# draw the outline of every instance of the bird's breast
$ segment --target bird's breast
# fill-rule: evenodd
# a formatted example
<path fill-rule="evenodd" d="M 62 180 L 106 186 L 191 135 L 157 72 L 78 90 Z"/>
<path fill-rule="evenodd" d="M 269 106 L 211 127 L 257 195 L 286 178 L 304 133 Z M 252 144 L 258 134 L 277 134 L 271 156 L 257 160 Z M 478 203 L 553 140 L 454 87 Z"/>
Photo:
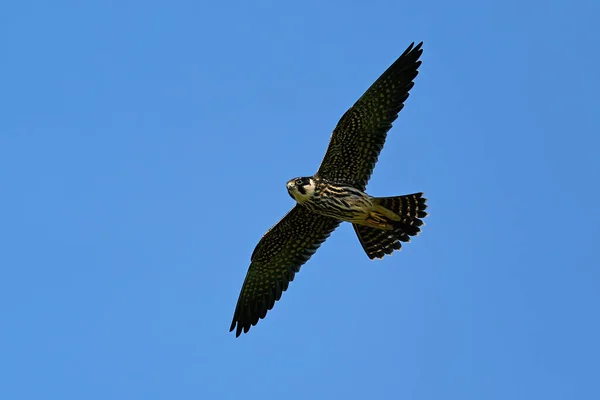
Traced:
<path fill-rule="evenodd" d="M 303 204 L 308 208 L 317 213 L 350 222 L 362 220 L 367 218 L 373 206 L 371 198 L 365 193 L 350 187 L 327 185 L 316 191 L 309 201 Z"/>

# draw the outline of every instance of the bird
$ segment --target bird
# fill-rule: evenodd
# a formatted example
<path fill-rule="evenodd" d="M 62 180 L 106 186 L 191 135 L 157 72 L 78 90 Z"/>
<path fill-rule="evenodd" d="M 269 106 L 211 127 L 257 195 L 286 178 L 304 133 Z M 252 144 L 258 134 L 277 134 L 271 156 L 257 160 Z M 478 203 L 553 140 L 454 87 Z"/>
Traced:
<path fill-rule="evenodd" d="M 316 173 L 310 177 L 300 177 L 289 180 L 286 184 L 287 192 L 297 202 L 292 209 L 263 235 L 252 253 L 249 267 L 238 298 L 230 328 L 238 338 L 242 332 L 246 333 L 261 320 L 280 298 L 300 269 L 339 225 L 343 222 L 351 223 L 364 251 L 371 260 L 391 254 L 419 233 L 427 212 L 426 200 L 422 192 L 394 197 L 373 197 L 365 193 L 366 187 L 385 142 L 387 134 L 403 107 L 418 73 L 423 42 L 415 46 L 414 41 L 343 115 L 333 130 L 325 155 Z"/>

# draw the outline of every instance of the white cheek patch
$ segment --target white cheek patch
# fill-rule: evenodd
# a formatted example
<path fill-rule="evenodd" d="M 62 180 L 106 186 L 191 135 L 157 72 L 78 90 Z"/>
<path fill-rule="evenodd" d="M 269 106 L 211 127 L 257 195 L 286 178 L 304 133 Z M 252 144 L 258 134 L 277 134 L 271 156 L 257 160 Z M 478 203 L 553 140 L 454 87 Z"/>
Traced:
<path fill-rule="evenodd" d="M 305 193 L 303 193 L 298 190 L 295 191 L 296 196 L 298 200 L 299 201 L 303 201 L 307 200 L 310 196 L 310 193 L 306 191 L 306 187 L 305 189 L 304 187 Z"/>
<path fill-rule="evenodd" d="M 299 187 L 295 187 L 293 191 L 294 192 L 294 196 L 297 201 L 301 203 L 307 200 L 311 197 L 314 192 L 314 188 L 313 188 L 309 186 L 304 186 L 301 189 L 305 192 L 303 193 L 299 189 Z"/>
<path fill-rule="evenodd" d="M 315 190 L 315 186 L 314 181 L 310 180 L 308 185 L 305 185 L 304 188 L 306 194 L 302 196 L 309 198 L 307 197 L 311 197 L 314 194 Z"/>

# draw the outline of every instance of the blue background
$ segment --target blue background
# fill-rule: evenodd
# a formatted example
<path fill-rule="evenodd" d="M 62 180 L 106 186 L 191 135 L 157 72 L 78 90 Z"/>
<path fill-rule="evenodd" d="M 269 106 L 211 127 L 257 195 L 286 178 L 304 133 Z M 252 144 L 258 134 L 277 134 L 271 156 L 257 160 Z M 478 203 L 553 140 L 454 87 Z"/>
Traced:
<path fill-rule="evenodd" d="M 1 399 L 218 399 L 237 398 L 332 399 L 600 399 L 600 278 L 598 254 L 600 144 L 597 1 L 373 1 L 233 2 L 163 1 L 57 1 L 8 1 L 0 7 L 0 393 Z M 252 250 L 264 232 L 294 204 L 284 189 L 287 179 L 316 171 L 338 118 L 412 41 L 425 41 L 422 67 L 412 94 L 390 134 L 367 192 L 383 197 L 425 191 L 431 210 L 422 234 L 400 252 L 377 262 L 368 260 L 348 224 L 338 229 L 302 270 L 276 307 L 248 334 L 237 339 L 227 331 Z"/>

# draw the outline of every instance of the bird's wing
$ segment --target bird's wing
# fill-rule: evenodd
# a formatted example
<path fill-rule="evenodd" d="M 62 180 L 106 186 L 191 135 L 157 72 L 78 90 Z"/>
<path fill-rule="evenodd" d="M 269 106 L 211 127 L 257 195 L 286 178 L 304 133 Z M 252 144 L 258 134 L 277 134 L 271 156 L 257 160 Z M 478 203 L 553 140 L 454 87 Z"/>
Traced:
<path fill-rule="evenodd" d="M 313 213 L 301 206 L 297 205 L 276 224 L 261 238 L 252 255 L 251 261 L 235 310 L 230 331 L 236 330 L 236 337 L 240 335 L 243 330 L 244 334 L 261 319 L 265 317 L 267 312 L 281 296 L 300 268 L 312 255 L 338 225 L 341 221 Z"/>
<path fill-rule="evenodd" d="M 364 191 L 385 141 L 386 136 L 409 94 L 409 90 L 413 87 L 421 61 L 418 60 L 422 53 L 422 42 L 415 47 L 411 44 L 406 50 L 371 86 L 363 95 L 342 117 L 334 130 L 326 154 L 316 174 L 322 178 L 335 182 L 351 185 Z"/>

